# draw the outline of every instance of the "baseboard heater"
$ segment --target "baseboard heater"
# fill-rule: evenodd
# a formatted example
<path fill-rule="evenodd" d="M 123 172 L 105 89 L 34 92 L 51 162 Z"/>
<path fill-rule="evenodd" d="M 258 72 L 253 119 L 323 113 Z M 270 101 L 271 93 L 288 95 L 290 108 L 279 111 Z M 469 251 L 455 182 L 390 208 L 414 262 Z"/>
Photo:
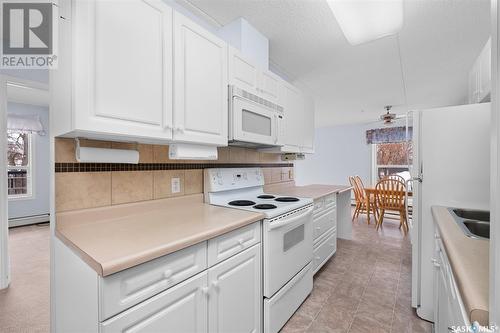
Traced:
<path fill-rule="evenodd" d="M 15 218 L 9 219 L 9 227 L 16 227 L 26 225 L 37 224 L 47 222 L 51 221 L 50 220 L 50 215 L 48 214 L 43 214 L 39 215 L 30 216 Z"/>

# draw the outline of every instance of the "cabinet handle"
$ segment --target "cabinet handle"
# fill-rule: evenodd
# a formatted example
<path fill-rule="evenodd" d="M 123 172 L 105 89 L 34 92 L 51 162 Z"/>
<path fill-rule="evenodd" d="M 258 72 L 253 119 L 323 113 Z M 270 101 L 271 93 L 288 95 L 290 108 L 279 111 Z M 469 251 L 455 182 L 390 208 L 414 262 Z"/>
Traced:
<path fill-rule="evenodd" d="M 169 269 L 169 270 L 164 271 L 163 275 L 165 279 L 169 279 L 171 278 L 173 273 L 172 270 Z"/>
<path fill-rule="evenodd" d="M 335 247 L 335 243 L 331 243 L 329 244 L 333 247 Z"/>
<path fill-rule="evenodd" d="M 184 128 L 180 126 L 177 127 L 176 128 L 175 126 L 174 131 L 182 133 L 184 133 Z"/>
<path fill-rule="evenodd" d="M 244 246 L 244 240 L 243 239 L 239 239 L 238 242 L 238 243 L 240 246 Z"/>
<path fill-rule="evenodd" d="M 214 289 L 218 290 L 219 288 L 219 283 L 216 279 L 215 281 L 212 281 L 212 285 L 214 288 Z"/>
<path fill-rule="evenodd" d="M 431 261 L 435 267 L 439 268 L 441 266 L 439 262 L 434 258 L 432 258 Z"/>
<path fill-rule="evenodd" d="M 321 231 L 321 227 L 315 227 L 315 230 L 319 231 L 320 229 Z"/>
<path fill-rule="evenodd" d="M 204 295 L 208 296 L 209 292 L 209 287 L 203 287 L 202 286 L 201 291 Z"/>
<path fill-rule="evenodd" d="M 322 258 L 318 256 L 314 258 L 317 260 L 320 260 Z"/>

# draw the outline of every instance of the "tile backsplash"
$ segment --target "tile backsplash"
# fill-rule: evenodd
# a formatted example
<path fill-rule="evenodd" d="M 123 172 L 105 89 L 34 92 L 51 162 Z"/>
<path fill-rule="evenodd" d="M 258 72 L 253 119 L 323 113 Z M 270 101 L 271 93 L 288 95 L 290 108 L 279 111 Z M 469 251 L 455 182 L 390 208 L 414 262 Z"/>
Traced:
<path fill-rule="evenodd" d="M 55 143 L 56 212 L 90 208 L 194 194 L 203 192 L 203 168 L 209 167 L 254 166 L 259 166 L 263 167 L 266 184 L 280 183 L 293 181 L 293 164 L 281 161 L 279 154 L 271 154 L 259 152 L 257 150 L 237 147 L 224 147 L 218 149 L 218 160 L 214 161 L 178 160 L 169 160 L 168 155 L 168 146 L 88 140 L 80 140 L 81 146 L 105 148 L 134 149 L 139 150 L 139 165 L 131 165 L 88 163 L 77 163 L 75 156 L 75 141 L 71 139 L 56 138 Z M 171 193 L 172 178 L 179 178 L 180 191 L 176 193 Z"/>

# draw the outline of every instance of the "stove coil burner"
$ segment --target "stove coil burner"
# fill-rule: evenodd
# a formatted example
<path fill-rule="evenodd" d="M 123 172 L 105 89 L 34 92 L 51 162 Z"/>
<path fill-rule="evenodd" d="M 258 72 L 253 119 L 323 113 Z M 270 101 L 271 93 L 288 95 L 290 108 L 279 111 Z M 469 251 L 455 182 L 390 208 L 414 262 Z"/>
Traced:
<path fill-rule="evenodd" d="M 278 197 L 280 198 L 276 198 L 275 201 L 282 202 L 294 202 L 299 201 L 299 199 L 294 197 Z"/>
<path fill-rule="evenodd" d="M 254 206 L 252 206 L 254 207 L 252 208 L 265 210 L 270 209 L 274 209 L 278 207 L 272 204 L 258 204 Z"/>
<path fill-rule="evenodd" d="M 248 200 L 236 200 L 229 202 L 229 205 L 236 206 L 250 206 L 255 205 L 255 202 Z"/>
<path fill-rule="evenodd" d="M 272 195 L 268 195 L 264 194 L 265 195 L 260 195 L 256 198 L 263 199 L 273 199 L 276 197 Z"/>

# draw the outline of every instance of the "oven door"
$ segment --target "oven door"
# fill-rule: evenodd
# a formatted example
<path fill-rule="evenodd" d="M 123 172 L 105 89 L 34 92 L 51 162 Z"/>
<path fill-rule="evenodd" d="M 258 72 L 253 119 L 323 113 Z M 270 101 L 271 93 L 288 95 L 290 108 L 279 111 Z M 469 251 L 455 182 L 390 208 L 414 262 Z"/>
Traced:
<path fill-rule="evenodd" d="M 313 208 L 312 205 L 297 210 L 289 215 L 264 221 L 264 230 L 263 234 L 264 244 L 264 296 L 268 298 L 272 296 L 301 270 L 305 266 L 312 260 L 313 249 L 312 220 L 312 214 Z"/>
<path fill-rule="evenodd" d="M 234 95 L 233 100 L 232 118 L 233 140 L 273 146 L 278 144 L 278 125 L 277 118 L 278 116 L 276 112 L 261 105 Z"/>

